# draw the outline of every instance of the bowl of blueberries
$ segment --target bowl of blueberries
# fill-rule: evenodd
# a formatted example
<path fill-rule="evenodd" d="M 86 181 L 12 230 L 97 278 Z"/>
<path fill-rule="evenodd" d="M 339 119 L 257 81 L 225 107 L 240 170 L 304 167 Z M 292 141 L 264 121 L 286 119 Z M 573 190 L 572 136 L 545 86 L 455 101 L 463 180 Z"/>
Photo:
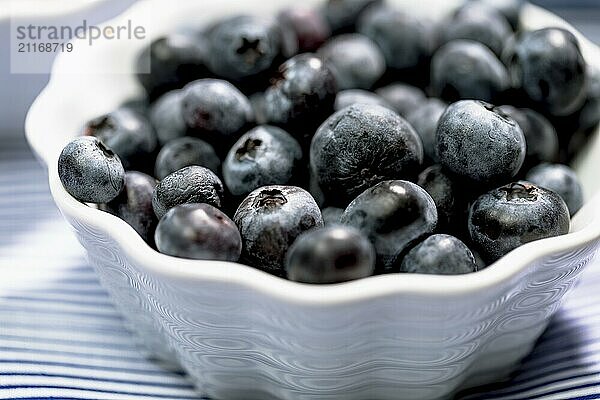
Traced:
<path fill-rule="evenodd" d="M 600 51 L 559 17 L 520 0 L 431 1 L 369 0 L 275 1 L 178 1 L 148 0 L 139 2 L 116 19 L 150 25 L 151 45 L 100 40 L 80 55 L 58 56 L 50 82 L 29 111 L 25 132 L 34 151 L 47 167 L 53 198 L 86 251 L 101 280 L 148 355 L 185 369 L 202 395 L 217 399 L 445 399 L 468 387 L 504 380 L 528 353 L 600 245 L 599 183 Z M 97 75 L 60 74 L 63 70 L 116 62 L 129 63 L 134 74 Z M 152 60 L 150 72 L 134 69 L 144 58 Z"/>

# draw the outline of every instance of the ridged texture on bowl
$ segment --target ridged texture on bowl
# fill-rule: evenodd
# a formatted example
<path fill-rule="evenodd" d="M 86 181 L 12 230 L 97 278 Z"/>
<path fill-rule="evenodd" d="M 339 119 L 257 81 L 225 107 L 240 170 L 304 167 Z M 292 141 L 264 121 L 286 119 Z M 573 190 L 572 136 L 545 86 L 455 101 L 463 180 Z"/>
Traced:
<path fill-rule="evenodd" d="M 460 388 L 488 382 L 504 377 L 518 361 L 528 353 L 558 307 L 563 296 L 575 283 L 579 274 L 599 247 L 597 240 L 573 251 L 554 254 L 529 265 L 518 274 L 477 296 L 432 297 L 403 294 L 383 296 L 364 302 L 325 307 L 300 305 L 276 301 L 263 294 L 226 282 L 200 282 L 154 275 L 133 260 L 125 258 L 123 249 L 102 230 L 71 219 L 71 223 L 105 286 L 142 341 L 155 355 L 173 362 L 179 361 L 197 382 L 202 393 L 215 398 L 232 400 L 271 399 L 430 399 L 445 398 Z"/>

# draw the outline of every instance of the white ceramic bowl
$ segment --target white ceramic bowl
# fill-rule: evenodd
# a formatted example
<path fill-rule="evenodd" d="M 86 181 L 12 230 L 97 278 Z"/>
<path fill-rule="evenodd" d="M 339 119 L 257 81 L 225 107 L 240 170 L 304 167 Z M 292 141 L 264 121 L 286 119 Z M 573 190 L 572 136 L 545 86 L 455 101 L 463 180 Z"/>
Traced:
<path fill-rule="evenodd" d="M 100 41 L 89 51 L 74 58 L 58 57 L 50 83 L 32 106 L 26 123 L 27 136 L 35 152 L 47 164 L 52 195 L 67 221 L 71 224 L 103 282 L 119 308 L 150 353 L 184 367 L 202 393 L 216 399 L 435 399 L 448 397 L 462 388 L 501 379 L 528 353 L 584 267 L 591 260 L 600 242 L 600 197 L 594 195 L 598 187 L 597 173 L 600 162 L 600 144 L 596 139 L 576 165 L 588 196 L 584 208 L 574 217 L 570 234 L 521 246 L 482 272 L 461 276 L 385 275 L 337 285 L 313 286 L 286 281 L 240 264 L 178 259 L 157 253 L 145 244 L 132 228 L 116 217 L 81 204 L 66 193 L 57 175 L 57 155 L 66 141 L 77 135 L 85 120 L 114 108 L 123 100 L 141 92 L 133 77 L 124 75 L 83 76 L 59 74 L 68 64 L 84 68 L 91 63 L 132 62 L 137 49 Z M 181 1 L 177 3 L 153 0 L 139 3 L 120 17 L 136 15 L 155 16 L 144 22 L 154 37 L 182 23 L 198 23 L 235 11 L 266 13 L 293 1 Z M 523 23 L 527 29 L 566 24 L 555 16 L 530 5 L 524 10 Z M 416 10 L 413 1 L 396 1 L 411 10 L 438 15 L 448 10 L 452 2 L 423 1 Z M 600 65 L 599 50 L 580 37 L 587 61 Z"/>

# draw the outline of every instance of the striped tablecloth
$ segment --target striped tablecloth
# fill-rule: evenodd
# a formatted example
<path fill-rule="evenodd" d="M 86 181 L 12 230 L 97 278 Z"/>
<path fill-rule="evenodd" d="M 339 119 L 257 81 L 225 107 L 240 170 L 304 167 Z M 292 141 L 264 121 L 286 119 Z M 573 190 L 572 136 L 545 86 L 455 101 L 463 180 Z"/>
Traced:
<path fill-rule="evenodd" d="M 166 370 L 158 363 L 145 359 L 141 354 L 84 257 L 84 253 L 51 201 L 44 170 L 36 163 L 22 138 L 0 139 L 0 399 L 199 399 L 183 372 Z M 600 399 L 600 262 L 587 267 L 582 282 L 555 317 L 531 356 L 527 358 L 511 382 L 461 394 L 458 399 Z"/>

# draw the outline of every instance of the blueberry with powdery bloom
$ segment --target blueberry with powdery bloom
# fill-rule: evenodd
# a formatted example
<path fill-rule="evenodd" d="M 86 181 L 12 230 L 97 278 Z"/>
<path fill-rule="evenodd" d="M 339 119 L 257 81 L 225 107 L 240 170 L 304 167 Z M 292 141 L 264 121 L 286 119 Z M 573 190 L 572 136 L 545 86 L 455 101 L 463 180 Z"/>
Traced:
<path fill-rule="evenodd" d="M 219 208 L 223 206 L 223 195 L 224 191 L 223 186 L 219 178 L 211 171 L 205 167 L 197 166 L 188 166 L 172 173 L 159 182 L 155 189 L 152 202 L 154 210 L 158 218 L 162 218 L 169 209 L 181 204 L 192 203 L 206 203 Z"/>
<path fill-rule="evenodd" d="M 377 105 L 355 104 L 337 112 L 325 121 L 315 134 L 310 147 L 310 167 L 317 180 L 318 184 L 330 205 L 345 206 L 355 197 L 366 189 L 381 181 L 398 178 L 413 178 L 418 172 L 423 160 L 423 151 L 420 139 L 412 127 L 392 110 Z"/>
<path fill-rule="evenodd" d="M 180 90 L 173 90 L 159 97 L 151 106 L 149 110 L 149 120 L 154 128 L 159 143 L 163 145 L 170 141 L 187 135 L 188 128 L 182 114 L 183 104 L 183 92 Z"/>
<path fill-rule="evenodd" d="M 146 174 L 135 171 L 127 171 L 125 174 L 125 183 L 124 188 L 116 198 L 107 203 L 99 204 L 99 209 L 110 213 L 120 218 L 129 224 L 151 247 L 154 243 L 154 233 L 158 220 L 153 210 L 152 201 L 153 194 L 157 181 L 152 177 Z"/>
<path fill-rule="evenodd" d="M 244 134 L 234 145 L 230 150 L 224 162 L 223 169 L 223 175 L 225 183 L 231 194 L 235 196 L 244 196 L 259 187 L 269 185 L 288 185 L 299 171 L 302 157 L 302 151 L 300 146 L 294 138 L 282 129 L 272 126 L 264 125 L 255 128 Z"/>
<path fill-rule="evenodd" d="M 299 236 L 290 248 L 286 257 L 285 267 L 288 279 L 298 282 L 317 284 L 326 284 L 339 283 L 364 278 L 372 275 L 375 267 L 375 250 L 367 238 L 354 228 L 338 225 L 339 226 L 310 230 Z"/>
<path fill-rule="evenodd" d="M 393 111 L 393 108 L 387 101 L 380 96 L 372 92 L 360 89 L 346 89 L 348 90 L 343 90 L 337 93 L 334 105 L 334 110 L 339 111 L 349 106 L 359 104 L 374 105 L 383 106 Z"/>
<path fill-rule="evenodd" d="M 545 238 L 561 235 L 568 233 L 570 225 L 569 211 L 565 203 L 557 193 L 526 182 L 512 183 L 491 191 L 479 197 L 472 205 L 469 213 L 468 224 L 471 240 L 475 243 L 484 259 L 489 262 L 494 262 L 512 250 L 526 243 Z"/>
<path fill-rule="evenodd" d="M 431 98 L 424 101 L 422 105 L 416 108 L 406 115 L 406 119 L 412 126 L 420 137 L 423 144 L 424 153 L 428 161 L 433 162 L 437 162 L 436 132 L 439 120 L 447 108 L 447 104 L 440 100 L 435 98 Z"/>
<path fill-rule="evenodd" d="M 438 219 L 436 206 L 433 200 L 425 190 L 415 184 L 407 181 L 396 180 L 381 182 L 366 190 L 353 200 L 345 210 L 341 218 L 342 223 L 356 228 L 369 238 L 376 248 L 378 266 L 379 272 L 394 272 L 404 252 L 424 237 L 433 233 L 436 228 Z"/>
<path fill-rule="evenodd" d="M 485 184 L 509 180 L 517 174 L 521 167 L 525 158 L 526 150 L 525 138 L 521 129 L 513 119 L 507 116 L 500 110 L 489 103 L 473 100 L 463 100 L 449 105 L 439 121 L 436 133 L 437 154 L 441 164 L 451 172 L 458 176 L 476 183 Z"/>
<path fill-rule="evenodd" d="M 123 188 L 125 173 L 123 166 L 118 156 L 109 148 L 96 138 L 88 137 L 78 137 L 66 145 L 61 152 L 58 161 L 58 171 L 59 177 L 66 191 L 77 200 L 88 203 L 105 203 L 115 198 Z"/>
<path fill-rule="evenodd" d="M 159 222 L 156 230 L 155 237 L 157 248 L 161 253 L 181 258 L 237 262 L 241 252 L 242 243 L 239 231 L 231 219 L 221 211 L 211 205 L 191 203 L 179 205 L 169 210 Z"/>
<path fill-rule="evenodd" d="M 219 173 L 221 162 L 214 149 L 211 145 L 204 141 L 193 137 L 181 137 L 168 142 L 160 151 L 157 156 L 155 166 L 155 176 L 159 179 L 163 179 L 168 175 L 182 168 L 193 165 L 203 166 L 209 169 L 215 173 Z"/>
<path fill-rule="evenodd" d="M 239 227 L 243 242 L 242 255 L 240 261 L 256 268 L 264 270 L 278 276 L 284 276 L 284 259 L 289 248 L 298 236 L 309 229 L 323 227 L 323 220 L 318 206 L 310 194 L 299 187 L 274 185 L 260 188 L 250 193 L 242 202 L 235 213 L 234 218 L 235 223 Z"/>
<path fill-rule="evenodd" d="M 572 216 L 583 206 L 583 189 L 578 177 L 572 169 L 565 165 L 559 164 L 543 163 L 531 169 L 526 176 L 527 181 L 555 192 L 560 195 L 567 205 L 571 216 Z"/>
<path fill-rule="evenodd" d="M 327 65 L 321 58 L 313 54 L 305 53 L 293 57 L 280 66 L 278 76 L 273 80 L 273 84 L 265 91 L 262 103 L 263 109 L 261 114 L 264 115 L 266 123 L 281 127 L 304 142 L 310 139 L 314 131 L 324 119 L 333 112 L 333 106 L 337 89 L 334 76 Z"/>
<path fill-rule="evenodd" d="M 406 118 L 411 112 L 417 109 L 426 102 L 427 99 L 425 93 L 419 88 L 403 83 L 394 83 L 375 90 L 375 93 L 384 99 L 387 103 L 391 105 L 396 112 L 401 116 Z"/>
<path fill-rule="evenodd" d="M 355 31 L 357 23 L 362 15 L 368 10 L 384 3 L 384 0 L 327 0 L 323 8 L 323 12 L 331 28 L 335 34 L 346 33 Z"/>
<path fill-rule="evenodd" d="M 359 34 L 344 34 L 333 38 L 321 47 L 318 52 L 321 57 L 329 66 L 336 79 L 336 82 L 339 90 L 350 89 L 370 89 L 381 77 L 386 69 L 385 59 L 377 44 L 367 37 Z"/>
<path fill-rule="evenodd" d="M 216 150 L 225 153 L 238 136 L 254 119 L 253 110 L 248 98 L 230 83 L 222 80 L 208 79 L 203 79 L 191 83 L 184 88 L 182 103 L 182 116 L 188 127 L 194 135 L 214 146 Z"/>
<path fill-rule="evenodd" d="M 282 25 L 291 27 L 297 37 L 298 43 L 298 49 L 299 53 L 310 52 L 316 51 L 321 45 L 327 41 L 331 35 L 331 30 L 327 21 L 324 16 L 315 10 L 298 6 L 294 6 L 284 10 L 277 16 Z"/>
<path fill-rule="evenodd" d="M 145 116 L 131 109 L 121 108 L 87 122 L 84 129 L 84 134 L 88 136 L 95 136 L 119 156 L 125 169 L 142 168 L 146 166 L 151 158 L 157 146 L 157 139 L 153 128 Z"/>
<path fill-rule="evenodd" d="M 546 28 L 522 33 L 511 48 L 511 52 L 508 56 L 508 66 L 513 86 L 522 90 L 534 104 L 538 108 L 551 115 L 559 117 L 568 115 L 576 111 L 584 103 L 587 88 L 586 65 L 576 37 L 568 31 L 560 28 Z"/>
<path fill-rule="evenodd" d="M 469 40 L 455 40 L 446 44 L 437 50 L 432 58 L 431 69 L 431 92 L 435 96 L 451 102 L 463 99 L 475 99 L 492 102 L 510 86 L 509 74 L 506 68 L 501 62 L 490 50 L 480 43 Z"/>
<path fill-rule="evenodd" d="M 455 275 L 476 272 L 478 268 L 473 254 L 469 248 L 460 240 L 454 236 L 443 234 L 436 234 L 429 237 L 409 251 L 402 261 L 400 268 L 400 272 L 411 273 L 449 275 Z"/>

